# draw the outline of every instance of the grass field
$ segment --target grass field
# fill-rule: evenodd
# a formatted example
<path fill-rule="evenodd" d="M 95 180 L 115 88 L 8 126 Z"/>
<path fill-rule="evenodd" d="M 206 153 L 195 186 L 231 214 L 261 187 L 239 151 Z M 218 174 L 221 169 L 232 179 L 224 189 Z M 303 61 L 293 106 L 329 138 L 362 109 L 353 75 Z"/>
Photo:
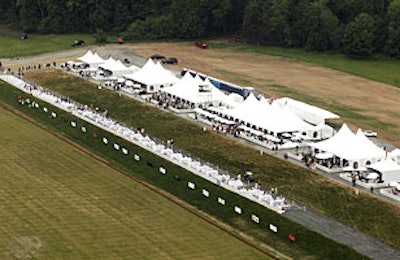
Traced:
<path fill-rule="evenodd" d="M 83 39 L 86 44 L 94 44 L 94 37 L 90 35 L 86 34 L 76 34 L 56 35 L 52 34 L 46 35 L 40 35 L 34 34 L 30 35 L 28 39 L 24 40 L 20 39 L 20 32 L 12 30 L 4 26 L 0 26 L 0 46 L 4 46 L 0 50 L 0 58 L 15 58 L 40 54 L 48 52 L 52 52 L 67 49 L 73 48 L 71 45 L 74 40 L 79 39 Z"/>
<path fill-rule="evenodd" d="M 274 56 L 278 56 L 309 63 L 341 71 L 358 76 L 380 82 L 395 86 L 400 87 L 400 75 L 398 72 L 400 69 L 400 61 L 396 60 L 351 59 L 342 54 L 308 52 L 300 49 L 290 49 L 274 47 L 257 46 L 226 43 L 217 43 L 210 43 L 211 47 L 232 49 L 233 51 L 248 52 L 252 52 Z"/>
<path fill-rule="evenodd" d="M 249 235 L 254 238 L 253 243 L 262 247 L 265 252 L 265 247 L 258 241 L 264 241 L 274 248 L 278 248 L 280 252 L 298 259 L 302 258 L 315 259 L 365 259 L 353 250 L 343 245 L 336 243 L 285 218 L 255 203 L 223 189 L 216 185 L 186 171 L 181 168 L 127 142 L 115 137 L 68 114 L 50 106 L 45 105 L 58 114 L 56 119 L 51 118 L 48 113 L 44 113 L 42 109 L 34 109 L 18 105 L 14 98 L 22 94 L 13 88 L 3 85 L 0 89 L 0 99 L 7 104 L 44 124 L 50 129 L 74 141 L 105 159 L 114 166 L 119 168 L 130 175 L 164 190 L 209 214 L 221 221 L 235 228 L 240 232 Z M 117 143 L 128 149 L 131 156 L 127 156 L 115 151 L 111 145 L 104 145 L 101 140 L 89 136 L 94 130 L 100 136 L 107 136 L 110 144 Z M 233 212 L 233 205 L 238 205 L 244 209 L 243 215 L 238 215 Z M 279 227 L 279 233 L 272 233 L 268 227 L 270 222 Z M 187 188 L 187 181 L 194 182 L 199 189 L 192 191 Z M 299 238 L 295 244 L 287 239 L 289 233 L 293 233 Z M 250 218 L 251 214 L 255 214 L 260 217 L 261 224 L 257 225 Z M 223 207 L 216 202 L 217 195 L 223 197 L 227 204 Z M 200 192 L 203 188 L 209 190 L 211 197 L 206 199 Z M 167 175 L 161 175 L 158 171 L 159 165 L 167 168 Z M 139 154 L 141 158 L 140 163 L 133 160 L 133 154 Z M 78 128 L 72 128 L 69 122 L 74 119 L 78 124 Z M 88 134 L 84 134 L 79 130 L 79 126 L 86 126 Z M 181 180 L 177 182 L 172 176 L 179 175 Z"/>
<path fill-rule="evenodd" d="M 128 258 L 145 259 L 231 259 L 235 258 L 248 259 L 261 259 L 267 257 L 257 251 L 188 212 L 170 201 L 122 175 L 89 156 L 43 130 L 19 118 L 0 107 L 0 163 L 0 204 L 2 208 L 0 212 L 0 258 L 16 258 L 20 259 L 43 258 L 59 259 L 64 258 L 75 259 L 79 258 L 96 259 L 124 259 Z"/>
<path fill-rule="evenodd" d="M 340 221 L 375 237 L 387 243 L 399 248 L 400 244 L 398 237 L 400 218 L 400 208 L 392 204 L 363 193 L 359 196 L 355 196 L 353 189 L 335 183 L 321 176 L 301 168 L 288 164 L 283 160 L 277 159 L 267 155 L 261 156 L 257 150 L 225 137 L 209 132 L 204 133 L 199 125 L 194 124 L 170 114 L 148 106 L 106 90 L 100 91 L 93 85 L 81 79 L 62 73 L 56 73 L 52 71 L 30 72 L 28 77 L 38 83 L 84 104 L 92 105 L 101 109 L 108 108 L 110 116 L 131 125 L 144 127 L 149 134 L 163 140 L 174 138 L 176 146 L 232 172 L 242 173 L 247 170 L 251 170 L 264 187 L 278 187 L 281 193 Z"/>

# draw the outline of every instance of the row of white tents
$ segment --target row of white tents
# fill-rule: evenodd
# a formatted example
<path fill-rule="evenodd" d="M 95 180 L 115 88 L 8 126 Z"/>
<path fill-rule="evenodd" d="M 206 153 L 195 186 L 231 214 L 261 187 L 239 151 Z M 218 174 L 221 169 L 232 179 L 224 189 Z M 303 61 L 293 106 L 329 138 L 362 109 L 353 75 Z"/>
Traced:
<path fill-rule="evenodd" d="M 152 59 L 148 59 L 145 65 L 141 68 L 134 65 L 128 67 L 123 64 L 120 60 L 117 60 L 110 56 L 108 59 L 104 59 L 99 56 L 97 52 L 93 52 L 88 50 L 84 55 L 78 58 L 78 60 L 88 65 L 90 69 L 94 69 L 99 70 L 108 71 L 110 75 L 114 78 L 124 78 L 139 84 L 146 88 L 148 92 L 155 92 L 159 89 L 165 86 L 168 86 L 178 81 L 178 79 L 173 72 L 166 69 L 162 66 L 160 62 L 155 63 Z"/>
<path fill-rule="evenodd" d="M 196 113 L 210 116 L 215 115 L 230 122 L 239 123 L 243 126 L 262 131 L 276 137 L 286 133 L 299 137 L 304 140 L 313 141 L 306 144 L 314 150 L 319 152 L 314 154 L 317 159 L 329 159 L 334 157 L 340 160 L 340 166 L 356 171 L 369 170 L 388 173 L 382 178 L 386 181 L 400 181 L 400 150 L 397 149 L 390 153 L 377 146 L 366 137 L 360 128 L 354 135 L 345 123 L 337 133 L 330 127 L 325 124 L 326 120 L 339 118 L 339 116 L 326 110 L 295 100 L 286 97 L 273 100 L 262 97 L 258 99 L 252 92 L 246 99 L 235 93 L 227 94 L 213 85 L 209 79 L 188 73 L 181 78 L 177 78 L 173 72 L 166 69 L 160 64 L 148 59 L 144 66 L 140 68 L 135 66 L 127 67 L 120 62 L 111 58 L 104 60 L 95 52 L 89 51 L 78 60 L 87 63 L 90 67 L 112 71 L 114 76 L 119 76 L 144 86 L 149 93 L 160 92 L 174 98 L 178 98 L 194 105 Z"/>

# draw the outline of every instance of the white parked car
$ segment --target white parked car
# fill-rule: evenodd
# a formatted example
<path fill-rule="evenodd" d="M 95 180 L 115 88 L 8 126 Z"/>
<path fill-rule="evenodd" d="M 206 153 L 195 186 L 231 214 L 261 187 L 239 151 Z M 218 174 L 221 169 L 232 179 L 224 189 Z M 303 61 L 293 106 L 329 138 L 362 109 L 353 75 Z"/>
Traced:
<path fill-rule="evenodd" d="M 378 134 L 376 134 L 378 133 L 371 130 L 365 130 L 362 132 L 366 135 L 364 136 L 371 137 L 377 137 Z"/>

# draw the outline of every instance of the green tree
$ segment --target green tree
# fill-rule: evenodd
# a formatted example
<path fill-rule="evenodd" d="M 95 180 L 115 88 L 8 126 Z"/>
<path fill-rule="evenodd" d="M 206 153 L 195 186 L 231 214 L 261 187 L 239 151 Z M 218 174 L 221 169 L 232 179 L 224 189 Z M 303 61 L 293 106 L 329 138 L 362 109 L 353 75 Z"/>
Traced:
<path fill-rule="evenodd" d="M 101 45 L 107 43 L 107 34 L 101 29 L 96 29 L 96 33 L 94 35 L 96 45 L 97 44 Z"/>
<path fill-rule="evenodd" d="M 264 44 L 268 42 L 268 26 L 267 26 L 269 18 L 271 15 L 270 8 L 271 4 L 271 0 L 250 0 L 247 5 L 245 9 L 245 14 L 244 14 L 242 31 L 244 35 L 254 43 L 259 43 Z"/>
<path fill-rule="evenodd" d="M 347 25 L 344 34 L 343 45 L 344 51 L 347 55 L 355 57 L 370 57 L 375 50 L 374 41 L 376 37 L 375 30 L 375 21 L 373 17 L 365 13 L 362 13 Z"/>
<path fill-rule="evenodd" d="M 388 8 L 388 37 L 386 42 L 385 51 L 389 56 L 393 57 L 400 58 L 400 0 L 393 0 Z"/>
<path fill-rule="evenodd" d="M 319 0 L 310 4 L 305 13 L 306 20 L 305 25 L 306 38 L 305 47 L 307 50 L 316 51 L 320 51 L 329 50 L 339 46 L 340 38 L 336 36 L 338 35 L 339 21 L 333 12 L 326 7 L 327 0 Z"/>
<path fill-rule="evenodd" d="M 171 17 L 174 22 L 174 26 L 173 31 L 176 33 L 172 36 L 189 39 L 192 38 L 201 37 L 205 35 L 207 24 L 208 26 L 208 15 L 203 8 L 204 5 L 203 1 L 191 0 L 193 1 L 185 0 L 173 0 L 171 6 Z M 209 1 L 204 1 L 205 2 Z"/>
<path fill-rule="evenodd" d="M 291 15 L 291 7 L 294 1 L 290 0 L 272 0 L 271 5 L 271 17 L 269 17 L 268 25 L 269 27 L 268 37 L 271 44 L 281 46 L 292 46 L 291 27 L 290 23 Z"/>

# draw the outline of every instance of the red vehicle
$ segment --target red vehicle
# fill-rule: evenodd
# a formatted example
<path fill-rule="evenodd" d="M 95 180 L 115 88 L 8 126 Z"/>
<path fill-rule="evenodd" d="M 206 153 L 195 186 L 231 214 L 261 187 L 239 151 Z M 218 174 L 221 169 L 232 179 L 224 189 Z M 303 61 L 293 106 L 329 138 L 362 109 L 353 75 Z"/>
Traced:
<path fill-rule="evenodd" d="M 204 49 L 207 49 L 208 47 L 209 46 L 205 43 L 200 41 L 196 41 L 195 43 L 197 47 Z"/>

